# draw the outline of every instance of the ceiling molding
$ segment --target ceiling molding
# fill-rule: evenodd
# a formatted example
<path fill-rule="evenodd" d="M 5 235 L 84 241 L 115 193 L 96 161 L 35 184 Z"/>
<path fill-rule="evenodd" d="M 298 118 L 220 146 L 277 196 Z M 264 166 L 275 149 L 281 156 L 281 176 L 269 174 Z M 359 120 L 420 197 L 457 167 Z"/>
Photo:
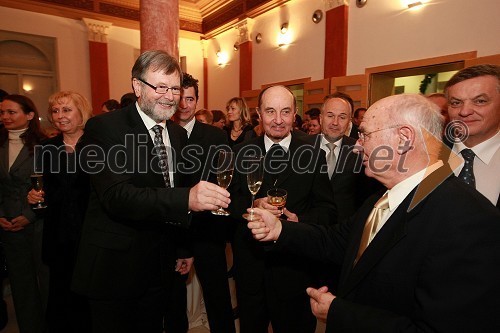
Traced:
<path fill-rule="evenodd" d="M 234 27 L 234 25 L 248 17 L 253 18 L 267 11 L 277 7 L 290 0 L 179 0 L 179 26 L 181 30 L 202 34 L 204 38 L 210 38 L 222 32 Z M 41 0 L 37 1 L 31 0 L 0 0 L 0 6 L 2 6 L 79 20 L 86 18 L 109 22 L 116 26 L 134 29 L 140 29 L 139 22 L 140 17 L 139 4 L 140 0 Z"/>

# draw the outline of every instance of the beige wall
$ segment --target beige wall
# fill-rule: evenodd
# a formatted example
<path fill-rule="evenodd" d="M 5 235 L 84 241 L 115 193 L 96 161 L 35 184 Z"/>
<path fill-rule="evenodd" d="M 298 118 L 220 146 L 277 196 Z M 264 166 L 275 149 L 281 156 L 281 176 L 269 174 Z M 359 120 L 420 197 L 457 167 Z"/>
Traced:
<path fill-rule="evenodd" d="M 350 0 L 349 17 L 349 34 L 347 75 L 362 74 L 366 68 L 475 50 L 481 56 L 500 53 L 500 46 L 498 42 L 500 2 L 487 0 L 433 0 L 419 11 L 410 11 L 404 8 L 401 0 L 369 0 L 364 8 L 357 8 L 354 0 Z M 324 54 L 325 18 L 317 25 L 310 20 L 315 9 L 325 9 L 325 0 L 291 0 L 286 4 L 254 19 L 252 38 L 258 33 L 263 34 L 262 44 L 253 43 L 253 89 L 259 89 L 262 84 L 309 77 L 313 80 L 323 79 Z M 80 21 L 0 7 L 0 29 L 56 37 L 58 42 L 60 89 L 76 89 L 90 98 L 87 33 L 85 25 Z M 239 94 L 239 52 L 234 52 L 232 48 L 237 36 L 237 29 L 231 29 L 208 41 L 205 46 L 208 58 L 208 105 L 210 109 L 223 108 L 228 99 Z M 134 59 L 134 50 L 139 48 L 139 31 L 112 26 L 109 30 L 108 40 L 110 88 L 111 97 L 118 99 L 124 93 L 130 91 L 130 72 Z M 203 48 L 197 35 L 180 39 L 180 56 L 187 56 L 187 71 L 200 80 L 200 91 L 203 92 Z M 280 24 L 288 20 L 290 29 L 295 35 L 293 43 L 286 49 L 280 49 L 276 42 Z M 215 54 L 219 48 L 228 54 L 229 62 L 225 67 L 218 67 Z M 201 99 L 199 109 L 204 104 Z"/>

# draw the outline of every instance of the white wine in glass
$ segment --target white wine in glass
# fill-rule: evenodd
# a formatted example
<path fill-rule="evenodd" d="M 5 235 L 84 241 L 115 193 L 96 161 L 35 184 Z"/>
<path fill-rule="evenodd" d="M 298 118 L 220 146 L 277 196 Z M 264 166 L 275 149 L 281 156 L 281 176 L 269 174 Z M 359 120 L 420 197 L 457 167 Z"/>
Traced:
<path fill-rule="evenodd" d="M 255 196 L 259 191 L 263 181 L 264 170 L 263 165 L 263 156 L 258 156 L 249 160 L 249 169 L 247 175 L 247 185 L 250 192 L 252 196 L 251 201 L 251 210 L 250 214 L 247 213 L 243 214 L 243 217 L 248 220 L 253 220 L 253 210 L 254 206 Z"/>
<path fill-rule="evenodd" d="M 40 192 L 43 190 L 43 175 L 41 174 L 32 174 L 30 177 L 33 188 L 35 191 Z M 36 209 L 42 209 L 47 207 L 44 203 L 40 201 L 31 208 Z"/>
<path fill-rule="evenodd" d="M 229 185 L 232 179 L 234 167 L 234 154 L 235 153 L 221 150 L 219 153 L 218 157 L 216 170 L 218 185 L 226 190 Z M 215 215 L 228 216 L 231 214 L 225 210 L 221 207 L 216 210 L 210 211 Z"/>

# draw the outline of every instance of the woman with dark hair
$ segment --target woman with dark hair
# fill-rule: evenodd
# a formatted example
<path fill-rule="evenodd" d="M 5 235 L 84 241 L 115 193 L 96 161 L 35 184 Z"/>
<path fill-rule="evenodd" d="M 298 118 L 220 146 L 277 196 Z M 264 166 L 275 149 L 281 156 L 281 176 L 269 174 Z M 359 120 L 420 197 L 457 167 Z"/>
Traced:
<path fill-rule="evenodd" d="M 4 247 L 17 322 L 20 332 L 31 332 L 40 333 L 44 331 L 45 323 L 44 314 L 46 306 L 48 283 L 48 271 L 41 261 L 41 243 L 43 224 L 43 220 L 37 216 L 26 200 L 26 195 L 31 188 L 30 175 L 34 173 L 34 149 L 44 137 L 40 124 L 38 112 L 33 102 L 27 97 L 20 95 L 9 95 L 4 97 L 0 109 L 0 116 L 5 126 L 0 131 L 0 237 Z"/>
<path fill-rule="evenodd" d="M 91 323 L 90 309 L 86 298 L 71 291 L 70 287 L 80 232 L 88 202 L 90 187 L 88 176 L 81 170 L 78 157 L 81 147 L 81 138 L 86 121 L 92 116 L 92 110 L 90 104 L 81 94 L 70 91 L 61 91 L 49 96 L 48 118 L 52 125 L 59 130 L 60 134 L 45 141 L 36 159 L 43 163 L 39 166 L 43 172 L 44 184 L 44 191 L 40 192 L 31 189 L 28 195 L 28 202 L 32 204 L 43 201 L 47 204 L 44 221 L 42 249 L 42 260 L 49 266 L 50 272 L 49 292 L 47 310 L 47 323 L 49 332 L 79 332 L 83 333 L 91 331 Z"/>
<path fill-rule="evenodd" d="M 244 141 L 245 135 L 247 131 L 251 131 L 253 127 L 251 123 L 249 110 L 247 105 L 243 98 L 236 97 L 232 97 L 227 103 L 226 107 L 228 120 L 229 120 L 229 125 L 227 129 L 229 145 L 232 146 Z"/>

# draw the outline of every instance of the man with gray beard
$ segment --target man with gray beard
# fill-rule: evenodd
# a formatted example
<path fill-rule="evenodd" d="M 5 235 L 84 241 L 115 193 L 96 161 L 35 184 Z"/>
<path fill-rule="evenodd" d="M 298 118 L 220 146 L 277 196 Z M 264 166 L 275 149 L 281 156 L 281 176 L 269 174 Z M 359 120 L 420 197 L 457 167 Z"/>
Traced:
<path fill-rule="evenodd" d="M 175 271 L 184 272 L 190 269 L 190 261 L 177 260 L 175 236 L 180 228 L 188 228 L 192 211 L 214 210 L 220 206 L 227 207 L 230 201 L 228 192 L 213 183 L 202 181 L 191 187 L 182 187 L 185 183 L 179 171 L 181 167 L 180 153 L 187 140 L 186 131 L 171 121 L 170 117 L 176 112 L 180 97 L 182 72 L 176 60 L 163 51 L 146 51 L 138 58 L 132 69 L 132 86 L 138 102 L 122 109 L 93 118 L 86 126 L 84 138 L 85 146 L 81 153 L 82 169 L 90 174 L 91 192 L 87 214 L 84 222 L 72 286 L 75 291 L 88 297 L 91 304 L 93 332 L 162 332 L 162 318 L 166 302 L 170 296 Z"/>

